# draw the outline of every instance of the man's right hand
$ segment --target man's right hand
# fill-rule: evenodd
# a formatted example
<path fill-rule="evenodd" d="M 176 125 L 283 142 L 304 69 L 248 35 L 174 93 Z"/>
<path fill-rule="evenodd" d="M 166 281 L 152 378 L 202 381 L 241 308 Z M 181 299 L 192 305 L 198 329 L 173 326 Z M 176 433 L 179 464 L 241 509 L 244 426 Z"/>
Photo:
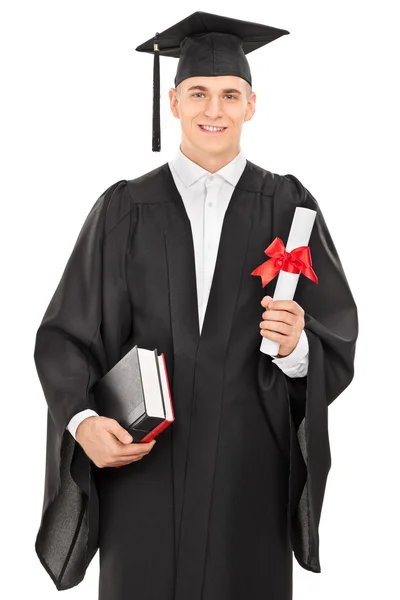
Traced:
<path fill-rule="evenodd" d="M 89 416 L 79 424 L 75 434 L 76 439 L 87 455 L 94 463 L 98 468 L 109 467 L 115 467 L 122 466 L 141 459 L 150 452 L 157 441 L 154 439 L 147 443 L 132 443 L 133 439 L 129 432 L 120 425 L 117 420 L 111 418 L 100 416 Z"/>

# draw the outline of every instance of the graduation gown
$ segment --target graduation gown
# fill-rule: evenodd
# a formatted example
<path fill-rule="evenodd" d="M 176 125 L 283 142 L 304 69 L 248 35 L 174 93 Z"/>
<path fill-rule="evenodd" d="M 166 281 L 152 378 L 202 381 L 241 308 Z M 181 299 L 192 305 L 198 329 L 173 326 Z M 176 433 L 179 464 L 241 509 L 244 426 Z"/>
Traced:
<path fill-rule="evenodd" d="M 199 328 L 193 241 L 190 223 L 167 163 L 140 177 L 116 182 L 97 199 L 86 219 L 36 335 L 34 359 L 48 406 L 46 464 L 43 511 L 34 549 L 59 591 L 78 585 L 99 548 L 100 569 L 99 600 L 126 600 L 136 597 L 151 600 L 237 600 L 250 597 L 286 600 L 292 599 L 292 550 L 301 567 L 320 573 L 318 528 L 327 477 L 331 462 L 328 433 L 328 406 L 350 383 L 354 374 L 355 345 L 358 332 L 357 309 L 338 255 L 318 203 L 296 177 L 278 175 L 247 161 L 224 217 L 213 279 L 201 334 Z M 135 345 L 165 354 L 176 421 L 160 434 L 152 451 L 143 458 L 119 469 L 96 467 L 65 427 L 73 415 L 86 408 L 97 410 L 92 385 Z M 305 330 L 309 344 L 309 365 L 306 377 L 290 378 L 260 350 L 261 298 L 274 292 L 276 278 L 263 288 L 260 279 L 250 273 L 267 258 L 263 251 L 277 235 L 286 243 L 296 205 L 318 211 L 309 244 L 318 285 L 301 274 L 295 298 L 305 311 Z"/>

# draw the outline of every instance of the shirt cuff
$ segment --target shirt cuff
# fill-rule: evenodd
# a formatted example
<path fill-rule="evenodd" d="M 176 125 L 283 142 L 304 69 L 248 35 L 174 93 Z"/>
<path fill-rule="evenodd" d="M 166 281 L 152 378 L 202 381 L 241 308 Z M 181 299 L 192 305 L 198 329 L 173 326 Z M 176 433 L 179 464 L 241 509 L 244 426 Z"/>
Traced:
<path fill-rule="evenodd" d="M 284 357 L 276 357 L 271 361 L 280 366 L 290 367 L 297 366 L 301 360 L 305 358 L 309 350 L 309 346 L 307 336 L 303 328 L 298 343 L 292 352 L 292 353 Z"/>
<path fill-rule="evenodd" d="M 76 431 L 80 423 L 86 418 L 90 416 L 99 416 L 98 413 L 91 409 L 86 409 L 79 412 L 72 417 L 67 426 L 67 428 L 70 432 L 72 436 L 76 439 Z"/>

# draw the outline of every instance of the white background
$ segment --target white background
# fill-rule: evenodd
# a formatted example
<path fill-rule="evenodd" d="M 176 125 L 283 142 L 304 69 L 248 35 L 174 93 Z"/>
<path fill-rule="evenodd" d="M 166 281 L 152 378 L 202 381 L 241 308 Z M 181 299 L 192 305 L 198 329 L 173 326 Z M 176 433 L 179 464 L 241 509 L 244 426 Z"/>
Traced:
<path fill-rule="evenodd" d="M 360 330 L 353 383 L 328 409 L 332 458 L 320 527 L 321 574 L 312 574 L 294 562 L 294 600 L 329 600 L 361 598 L 398 598 L 399 539 L 398 430 L 399 306 L 395 286 L 399 268 L 398 234 L 399 176 L 399 50 L 395 2 L 286 0 L 264 3 L 203 2 L 199 4 L 156 1 L 138 4 L 140 15 L 132 1 L 16 1 L 2 2 L 0 18 L 1 84 L 1 212 L 2 336 L 1 413 L 2 523 L 1 596 L 8 599 L 37 596 L 44 600 L 60 597 L 58 592 L 36 556 L 34 544 L 41 514 L 44 481 L 46 406 L 33 361 L 34 337 L 87 213 L 101 193 L 116 180 L 136 177 L 169 160 L 180 142 L 180 124 L 170 113 L 168 95 L 176 71 L 177 59 L 161 57 L 162 153 L 151 151 L 152 55 L 135 52 L 135 47 L 198 9 L 287 29 L 291 33 L 249 55 L 258 112 L 243 129 L 242 148 L 248 159 L 275 173 L 296 175 L 318 200 L 336 245 L 359 310 Z M 63 597 L 90 600 L 97 599 L 98 553 L 80 585 L 63 593 Z"/>

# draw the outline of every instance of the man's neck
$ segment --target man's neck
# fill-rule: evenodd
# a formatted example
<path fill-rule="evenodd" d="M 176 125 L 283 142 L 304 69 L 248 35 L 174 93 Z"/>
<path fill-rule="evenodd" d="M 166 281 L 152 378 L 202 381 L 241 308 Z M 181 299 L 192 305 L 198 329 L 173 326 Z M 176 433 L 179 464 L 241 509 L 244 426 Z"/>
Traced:
<path fill-rule="evenodd" d="M 211 173 L 215 173 L 233 160 L 240 152 L 240 147 L 230 149 L 222 154 L 217 154 L 213 155 L 208 153 L 202 152 L 198 149 L 190 146 L 182 141 L 180 145 L 180 149 L 185 156 L 197 164 Z"/>

